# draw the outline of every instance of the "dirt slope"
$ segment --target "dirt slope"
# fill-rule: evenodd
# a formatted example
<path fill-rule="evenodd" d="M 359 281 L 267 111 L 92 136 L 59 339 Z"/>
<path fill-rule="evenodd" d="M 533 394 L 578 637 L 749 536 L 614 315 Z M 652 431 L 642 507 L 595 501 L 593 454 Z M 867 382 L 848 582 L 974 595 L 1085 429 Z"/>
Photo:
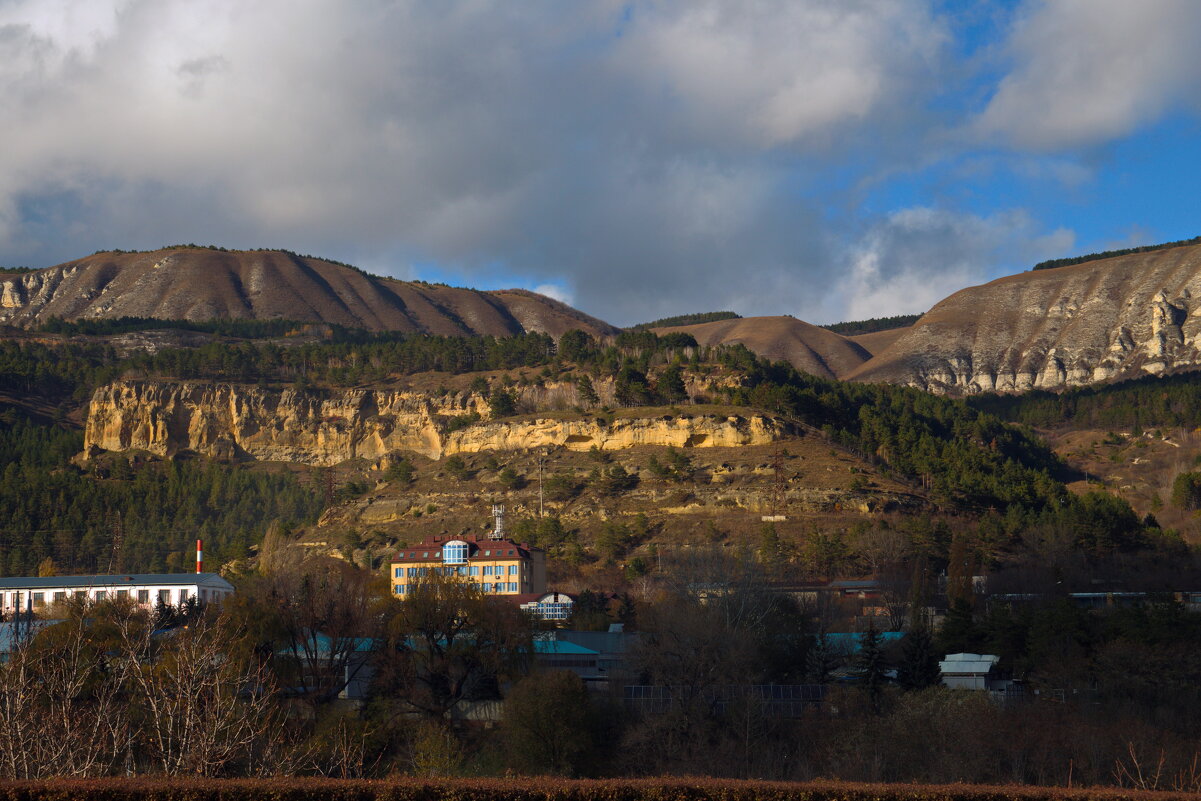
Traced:
<path fill-rule="evenodd" d="M 521 290 L 487 292 L 376 277 L 339 264 L 278 251 L 229 252 L 184 248 L 142 253 L 102 253 L 0 281 L 0 322 L 28 327 L 54 316 L 69 320 L 131 316 L 200 321 L 212 319 L 296 319 L 370 329 L 423 332 L 445 335 L 508 335 L 539 330 L 557 336 L 575 327 L 596 335 L 616 333 L 614 327 L 551 299 Z"/>
<path fill-rule="evenodd" d="M 675 331 L 690 333 L 701 345 L 742 344 L 757 354 L 772 359 L 787 360 L 800 370 L 824 377 L 841 378 L 869 359 L 871 355 L 867 349 L 845 337 L 789 316 L 739 318 L 686 326 L 680 326 L 654 329 L 659 334 Z"/>

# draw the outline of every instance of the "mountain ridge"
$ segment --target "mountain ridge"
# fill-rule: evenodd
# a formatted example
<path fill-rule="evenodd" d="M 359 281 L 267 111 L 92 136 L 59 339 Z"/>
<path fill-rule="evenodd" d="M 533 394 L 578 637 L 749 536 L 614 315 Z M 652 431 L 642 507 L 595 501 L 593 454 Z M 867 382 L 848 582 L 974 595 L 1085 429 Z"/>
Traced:
<path fill-rule="evenodd" d="M 521 289 L 481 291 L 374 276 L 347 265 L 283 251 L 237 251 L 184 247 L 133 253 L 108 251 L 0 280 L 0 323 L 30 328 L 55 317 L 66 320 L 136 317 L 198 321 L 212 319 L 288 319 L 333 324 L 369 330 L 456 335 L 506 336 L 537 331 L 557 336 L 575 327 L 594 335 L 614 335 L 618 329 L 555 300 Z"/>

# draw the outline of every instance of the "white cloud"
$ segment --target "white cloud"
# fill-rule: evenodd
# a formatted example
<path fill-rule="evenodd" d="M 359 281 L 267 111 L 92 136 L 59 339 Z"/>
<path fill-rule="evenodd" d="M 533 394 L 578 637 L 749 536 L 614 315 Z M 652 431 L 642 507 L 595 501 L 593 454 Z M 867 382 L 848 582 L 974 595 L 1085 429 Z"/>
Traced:
<path fill-rule="evenodd" d="M 930 101 L 961 75 L 949 56 L 947 21 L 934 13 L 934 0 L 758 0 L 737 4 L 698 0 L 542 4 L 405 0 L 384 4 L 348 4 L 322 0 L 0 0 L 0 109 L 13 124 L 0 129 L 0 263 L 44 265 L 108 247 L 133 248 L 190 240 L 236 247 L 280 246 L 339 258 L 406 278 L 434 263 L 465 284 L 496 265 L 617 324 L 716 308 L 817 319 L 912 309 L 1014 257 L 1007 251 L 1044 234 L 1034 222 L 909 209 L 873 224 L 851 260 L 841 257 L 858 224 L 853 188 L 816 189 L 806 183 L 817 169 L 896 171 L 939 156 L 916 152 L 932 128 Z M 1039 6 L 1013 35 L 1014 68 L 981 121 L 992 132 L 1016 137 L 1035 102 L 1038 48 L 1055 8 Z M 849 279 L 865 296 L 856 300 L 845 288 Z"/>
<path fill-rule="evenodd" d="M 573 305 L 574 301 L 573 293 L 569 289 L 557 284 L 546 283 L 536 286 L 533 290 L 534 292 L 545 296 L 569 305 Z"/>
<path fill-rule="evenodd" d="M 231 246 L 284 246 L 410 274 L 411 263 L 440 263 L 465 279 L 499 262 L 537 282 L 566 281 L 587 310 L 620 323 L 734 302 L 749 313 L 818 303 L 797 281 L 820 270 L 825 238 L 814 203 L 788 191 L 797 160 L 825 154 L 847 129 L 887 117 L 890 130 L 928 95 L 946 33 L 925 2 L 804 0 L 733 5 L 684 1 L 537 5 L 488 0 L 464 5 L 425 0 L 353 5 L 324 0 L 21 0 L 0 5 L 0 108 L 11 121 L 0 133 L 0 250 L 5 261 L 44 264 L 107 247 L 151 247 L 175 241 L 204 241 Z"/>
<path fill-rule="evenodd" d="M 1063 255 L 1074 243 L 1074 233 L 1063 228 L 1045 233 L 1025 211 L 1013 210 L 985 217 L 926 207 L 913 207 L 894 212 L 868 232 L 848 256 L 849 274 L 844 291 L 846 319 L 861 319 L 911 313 L 923 313 L 940 300 L 958 290 L 996 277 L 997 266 L 1008 263 L 1010 270 L 1023 268 L 1043 259 Z"/>
<path fill-rule="evenodd" d="M 674 123 L 692 135 L 736 139 L 760 146 L 789 144 L 868 118 L 882 107 L 902 103 L 913 94 L 916 82 L 927 84 L 947 36 L 945 28 L 921 3 L 843 1 L 729 3 L 707 1 L 639 5 L 616 56 L 628 73 L 645 79 L 646 91 Z"/>
<path fill-rule="evenodd" d="M 1052 2 L 1033 2 L 1016 24 L 1007 48 L 1014 67 L 1003 79 L 976 124 L 976 131 L 1028 149 L 1058 149 L 1109 141 L 1155 121 L 1173 105 L 1198 101 L 1201 61 L 1196 56 L 1196 43 L 1201 36 L 1201 4 L 1193 0 L 1056 0 Z"/>

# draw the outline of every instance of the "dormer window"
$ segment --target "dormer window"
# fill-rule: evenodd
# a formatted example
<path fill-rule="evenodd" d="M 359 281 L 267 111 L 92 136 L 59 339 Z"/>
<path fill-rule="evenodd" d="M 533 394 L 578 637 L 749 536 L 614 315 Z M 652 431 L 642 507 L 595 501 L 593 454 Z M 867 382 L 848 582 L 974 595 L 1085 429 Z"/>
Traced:
<path fill-rule="evenodd" d="M 449 542 L 443 547 L 442 554 L 444 564 L 466 564 L 468 557 L 468 551 L 469 547 L 466 542 L 456 540 Z"/>

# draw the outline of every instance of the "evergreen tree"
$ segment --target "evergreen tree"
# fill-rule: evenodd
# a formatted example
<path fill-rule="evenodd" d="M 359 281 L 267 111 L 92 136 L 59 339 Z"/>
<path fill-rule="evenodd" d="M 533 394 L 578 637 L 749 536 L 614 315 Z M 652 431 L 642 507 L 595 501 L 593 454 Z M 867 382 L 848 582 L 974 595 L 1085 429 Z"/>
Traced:
<path fill-rule="evenodd" d="M 883 652 L 882 636 L 875 626 L 874 621 L 869 619 L 868 629 L 860 635 L 860 650 L 856 656 L 854 673 L 857 684 L 868 694 L 874 708 L 878 709 L 880 696 L 885 682 L 888 665 Z"/>
<path fill-rule="evenodd" d="M 899 684 L 906 690 L 917 690 L 936 685 L 941 682 L 941 673 L 939 667 L 939 655 L 936 653 L 933 640 L 928 630 L 923 626 L 914 629 L 905 637 L 901 662 L 898 667 L 897 678 Z"/>
<path fill-rule="evenodd" d="M 944 654 L 969 652 L 976 652 L 980 642 L 980 632 L 975 623 L 972 605 L 964 599 L 956 599 L 950 604 L 942 626 L 939 631 L 938 646 Z"/>
<path fill-rule="evenodd" d="M 153 625 L 155 629 L 167 629 L 174 628 L 178 623 L 178 617 L 177 610 L 160 596 L 156 602 L 153 612 Z"/>
<path fill-rule="evenodd" d="M 806 676 L 809 681 L 816 684 L 829 684 L 832 672 L 837 665 L 837 659 L 825 630 L 815 635 L 806 657 Z"/>

